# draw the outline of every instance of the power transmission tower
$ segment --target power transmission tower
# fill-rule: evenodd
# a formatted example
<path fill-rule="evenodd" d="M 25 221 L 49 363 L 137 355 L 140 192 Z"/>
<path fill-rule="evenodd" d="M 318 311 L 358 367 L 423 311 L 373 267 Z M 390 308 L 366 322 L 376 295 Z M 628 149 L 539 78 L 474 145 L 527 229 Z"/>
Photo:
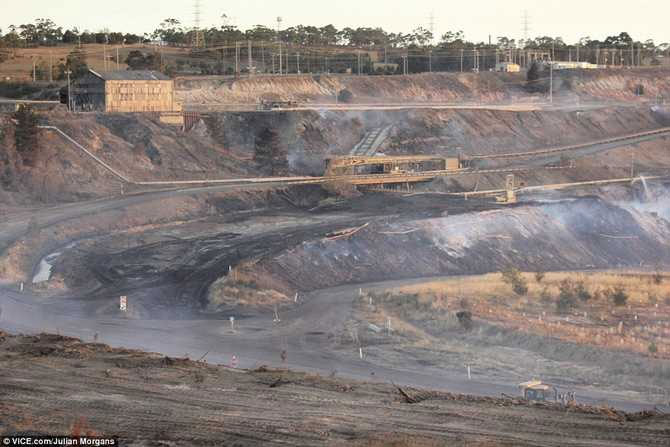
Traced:
<path fill-rule="evenodd" d="M 429 28 L 428 28 L 431 34 L 431 44 L 433 44 L 435 38 L 434 34 L 435 26 L 435 18 L 434 11 L 431 11 L 429 17 L 428 16 L 429 22 Z"/>
<path fill-rule="evenodd" d="M 530 20 L 529 15 L 527 10 L 524 10 L 523 15 L 523 31 L 524 41 L 527 41 L 529 37 L 530 27 Z"/>
<path fill-rule="evenodd" d="M 283 71 L 282 54 L 282 43 L 280 34 L 281 30 L 281 25 L 283 20 L 282 17 L 277 17 L 277 38 L 279 45 L 279 73 L 281 76 Z"/>
<path fill-rule="evenodd" d="M 192 46 L 196 48 L 201 48 L 205 46 L 204 35 L 201 29 L 201 9 L 202 5 L 201 0 L 193 0 L 193 10 L 194 24 L 192 40 Z"/>

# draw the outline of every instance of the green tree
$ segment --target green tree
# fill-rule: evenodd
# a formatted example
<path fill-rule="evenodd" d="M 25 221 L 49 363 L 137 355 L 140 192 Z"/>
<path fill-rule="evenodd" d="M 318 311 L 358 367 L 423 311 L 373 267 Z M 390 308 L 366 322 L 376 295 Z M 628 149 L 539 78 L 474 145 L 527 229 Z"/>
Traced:
<path fill-rule="evenodd" d="M 17 151 L 22 157 L 24 164 L 31 165 L 33 156 L 38 146 L 38 134 L 39 130 L 37 126 L 38 124 L 37 117 L 29 106 L 25 105 L 21 105 L 18 110 L 14 113 L 13 117 L 16 121 L 15 130 L 15 146 Z"/>
<path fill-rule="evenodd" d="M 561 313 L 565 313 L 569 311 L 574 308 L 577 304 L 577 296 L 576 287 L 574 283 L 570 278 L 565 278 L 559 285 L 559 295 L 556 303 L 557 311 Z"/>
<path fill-rule="evenodd" d="M 254 161 L 261 169 L 273 176 L 284 175 L 288 172 L 288 164 L 287 155 L 281 143 L 279 135 L 277 131 L 271 127 L 267 127 L 260 132 L 256 138 L 255 144 Z"/>
<path fill-rule="evenodd" d="M 69 53 L 64 64 L 61 63 L 58 68 L 58 78 L 62 80 L 67 79 L 66 70 L 71 71 L 70 79 L 77 79 L 88 73 L 88 67 L 85 54 L 76 47 L 72 52 Z"/>
<path fill-rule="evenodd" d="M 606 295 L 609 299 L 611 299 L 615 306 L 625 306 L 629 297 L 622 286 L 615 286 L 614 288 L 607 290 Z"/>
<path fill-rule="evenodd" d="M 526 281 L 521 274 L 521 272 L 516 268 L 508 268 L 502 272 L 503 281 L 511 286 L 514 292 L 518 295 L 522 296 L 528 294 L 528 287 Z"/>
<path fill-rule="evenodd" d="M 186 34 L 179 20 L 171 18 L 168 18 L 163 21 L 158 28 L 154 31 L 152 35 L 154 39 L 158 39 L 171 45 L 182 43 L 186 43 Z"/>
<path fill-rule="evenodd" d="M 125 62 L 128 65 L 130 70 L 160 70 L 160 58 L 154 53 L 146 54 L 141 51 L 137 50 L 132 50 L 128 55 Z"/>
<path fill-rule="evenodd" d="M 528 83 L 537 81 L 540 77 L 541 76 L 541 72 L 539 64 L 537 62 L 533 62 L 531 66 L 527 72 L 527 79 Z"/>
<path fill-rule="evenodd" d="M 591 299 L 592 295 L 586 287 L 583 281 L 579 281 L 575 284 L 574 288 L 574 292 L 576 297 L 580 299 L 581 301 L 585 302 Z"/>

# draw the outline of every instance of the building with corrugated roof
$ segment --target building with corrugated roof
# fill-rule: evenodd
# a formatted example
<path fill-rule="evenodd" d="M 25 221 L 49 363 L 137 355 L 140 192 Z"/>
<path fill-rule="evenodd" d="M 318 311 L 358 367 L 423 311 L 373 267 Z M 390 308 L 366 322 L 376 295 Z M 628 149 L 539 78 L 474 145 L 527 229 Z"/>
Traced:
<path fill-rule="evenodd" d="M 90 69 L 87 74 L 77 81 L 72 91 L 73 99 L 73 106 L 75 111 L 131 112 L 176 112 L 181 111 L 181 105 L 175 101 L 174 81 L 160 72 L 147 70 L 135 71 L 130 70 L 99 73 Z"/>

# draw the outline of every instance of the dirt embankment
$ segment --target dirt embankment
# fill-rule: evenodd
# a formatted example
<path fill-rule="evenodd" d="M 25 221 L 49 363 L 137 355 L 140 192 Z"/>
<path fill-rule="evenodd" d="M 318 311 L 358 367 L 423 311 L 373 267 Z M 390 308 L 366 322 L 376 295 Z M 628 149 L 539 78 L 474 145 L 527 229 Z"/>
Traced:
<path fill-rule="evenodd" d="M 666 264 L 670 263 L 670 225 L 668 221 L 668 202 L 664 201 L 642 212 L 608 203 L 596 198 L 585 198 L 541 205 L 524 205 L 508 209 L 405 222 L 401 224 L 371 224 L 347 237 L 322 239 L 306 242 L 290 250 L 265 259 L 256 266 L 261 278 L 272 277 L 275 284 L 283 282 L 287 290 L 312 290 L 344 284 L 402 278 L 490 273 L 514 266 L 525 271 L 579 269 Z"/>
<path fill-rule="evenodd" d="M 12 336 L 0 332 L 0 389 L 4 390 L 0 408 L 0 435 L 27 433 L 115 436 L 127 446 L 160 445 L 186 446 L 228 443 L 241 446 L 253 445 L 410 446 L 430 447 L 447 444 L 459 447 L 585 445 L 620 444 L 646 446 L 668 444 L 668 416 L 656 412 L 625 413 L 606 408 L 525 402 L 515 398 L 485 398 L 395 387 L 263 368 L 252 371 L 241 371 L 182 358 L 174 358 L 125 349 L 114 349 L 104 345 L 56 335 Z"/>
<path fill-rule="evenodd" d="M 594 99 L 598 100 L 633 101 L 643 102 L 648 101 L 655 102 L 664 98 L 666 102 L 670 96 L 670 71 L 662 68 L 652 68 L 650 69 L 610 69 L 606 71 L 590 70 L 583 70 L 578 72 L 568 71 L 558 73 L 559 79 L 568 82 L 562 88 L 575 92 L 581 98 L 587 100 Z"/>
<path fill-rule="evenodd" d="M 98 243 L 99 239 L 120 237 L 113 251 L 117 252 L 119 246 L 129 249 L 133 243 L 144 244 L 143 233 L 167 227 L 178 228 L 186 223 L 197 223 L 200 219 L 218 218 L 222 221 L 233 221 L 254 216 L 253 212 L 262 212 L 270 208 L 277 210 L 289 206 L 304 206 L 311 207 L 326 193 L 317 187 L 313 188 L 316 199 L 304 193 L 293 197 L 285 191 L 259 189 L 252 191 L 235 191 L 166 197 L 159 194 L 151 200 L 132 197 L 118 198 L 119 204 L 85 213 L 75 219 L 57 220 L 53 223 L 46 218 L 40 218 L 38 214 L 28 222 L 26 233 L 14 241 L 8 241 L 8 247 L 0 246 L 0 279 L 11 282 L 31 281 L 33 270 L 42 256 L 61 249 L 73 241 L 89 240 L 85 247 Z M 86 264 L 75 263 L 67 265 L 66 274 L 58 266 L 53 274 L 64 273 L 56 282 L 67 286 L 68 279 L 85 270 L 82 282 L 95 281 L 96 276 L 88 270 Z M 308 201 L 306 206 L 301 200 Z M 124 266 L 128 260 L 123 260 Z"/>
<path fill-rule="evenodd" d="M 519 84 L 523 78 L 517 75 L 486 73 L 479 75 L 455 73 L 442 73 L 405 76 L 340 76 L 330 75 L 241 78 L 237 80 L 195 80 L 191 79 L 177 80 L 178 95 L 187 107 L 208 103 L 257 104 L 260 99 L 294 100 L 306 102 L 336 103 L 336 93 L 346 89 L 353 93 L 353 103 L 446 102 L 480 101 L 497 102 L 512 98 L 521 93 L 507 87 L 505 83 Z"/>
<path fill-rule="evenodd" d="M 196 179 L 247 176 L 254 165 L 229 154 L 222 143 L 198 126 L 186 134 L 176 127 L 160 123 L 157 118 L 144 114 L 71 114 L 64 112 L 40 113 L 38 117 L 42 123 L 56 126 L 97 156 L 133 180 Z M 0 164 L 0 176 L 2 180 L 2 189 L 16 193 L 28 193 L 35 199 L 47 202 L 73 200 L 111 195 L 121 192 L 121 182 L 62 136 L 53 131 L 43 129 L 39 131 L 38 146 L 32 155 L 21 157 L 17 154 L 14 144 L 14 125 L 7 119 L 2 122 L 3 148 Z"/>
<path fill-rule="evenodd" d="M 309 111 L 273 113 L 208 113 L 187 132 L 161 123 L 147 115 L 133 114 L 122 115 L 46 113 L 39 118 L 60 128 L 119 171 L 136 180 L 227 178 L 257 176 L 263 173 L 253 159 L 257 137 L 268 128 L 275 130 L 288 159 L 291 175 L 322 175 L 327 157 L 347 154 L 369 129 L 393 125 L 390 135 L 380 150 L 389 154 L 436 154 L 448 156 L 513 152 L 594 140 L 670 125 L 670 114 L 664 109 L 633 107 L 566 112 L 556 111 L 517 112 L 493 110 Z M 122 192 L 120 182 L 57 133 L 45 130 L 40 131 L 38 150 L 25 164 L 13 148 L 14 126 L 9 119 L 4 119 L 0 138 L 5 149 L 0 156 L 0 200 L 20 202 L 25 195 L 48 202 L 105 196 Z M 621 157 L 608 156 L 605 163 L 600 159 L 580 175 L 558 172 L 542 181 L 557 182 L 565 179 L 596 178 L 622 174 L 606 171 L 610 166 L 630 165 L 630 154 L 624 150 Z M 667 158 L 663 140 L 646 142 L 636 161 L 638 169 L 657 168 L 660 160 Z"/>
<path fill-rule="evenodd" d="M 546 101 L 545 94 L 530 94 L 525 88 L 526 81 L 524 74 L 488 73 L 438 73 L 403 76 L 340 76 L 332 75 L 241 78 L 237 80 L 225 79 L 188 79 L 176 80 L 180 98 L 189 109 L 204 104 L 257 104 L 260 99 L 293 100 L 305 103 L 334 103 L 336 93 L 345 89 L 353 93 L 353 103 L 436 103 L 469 102 L 494 103 L 513 100 L 530 101 Z M 556 72 L 556 98 L 598 100 L 655 101 L 657 95 L 670 97 L 670 71 L 662 69 L 631 70 L 613 69 L 591 71 L 585 70 Z"/>
<path fill-rule="evenodd" d="M 485 154 L 485 155 L 527 151 L 542 148 L 593 141 L 619 135 L 625 135 L 670 125 L 670 117 L 661 111 L 641 107 L 637 108 L 611 108 L 569 112 L 553 111 L 514 112 L 494 110 L 416 110 L 398 115 L 398 119 L 392 121 L 396 128 L 388 143 L 388 153 L 452 154 L 459 153 L 464 155 Z M 393 114 L 388 114 L 388 119 L 393 120 Z"/>
<path fill-rule="evenodd" d="M 618 135 L 623 135 L 670 125 L 670 115 L 662 109 L 651 110 L 648 106 L 564 112 L 560 111 L 517 112 L 494 110 L 453 110 L 351 111 L 306 111 L 275 113 L 211 113 L 205 119 L 208 131 L 213 135 L 221 134 L 225 147 L 242 157 L 253 158 L 254 143 L 258 134 L 268 127 L 276 130 L 287 151 L 291 173 L 307 175 L 322 175 L 326 158 L 347 154 L 369 129 L 392 126 L 389 137 L 380 147 L 380 151 L 389 154 L 426 154 L 446 156 L 508 153 L 599 140 Z M 531 173 L 527 181 L 534 184 L 622 176 L 630 171 L 630 147 L 607 152 L 603 162 L 602 154 L 578 161 L 576 168 L 569 171 L 554 171 L 545 175 L 539 172 Z M 636 172 L 654 169 L 669 161 L 664 139 L 644 142 L 636 157 Z M 480 189 L 486 186 L 499 188 L 504 182 L 499 178 L 494 178 L 489 182 L 479 180 Z M 479 177 L 462 177 L 457 180 L 471 189 Z M 513 163 L 523 166 L 529 161 L 521 158 Z"/>

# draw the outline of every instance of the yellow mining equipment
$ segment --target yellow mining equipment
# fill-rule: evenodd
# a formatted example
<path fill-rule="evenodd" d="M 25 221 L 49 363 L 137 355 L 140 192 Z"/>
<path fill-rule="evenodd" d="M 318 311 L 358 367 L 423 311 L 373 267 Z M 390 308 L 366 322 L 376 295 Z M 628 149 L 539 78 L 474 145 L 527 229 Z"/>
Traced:
<path fill-rule="evenodd" d="M 329 177 L 344 176 L 354 176 L 359 175 L 366 176 L 378 174 L 383 175 L 410 175 L 415 173 L 443 171 L 457 171 L 463 168 L 461 158 L 455 157 L 423 156 L 404 155 L 402 156 L 376 156 L 372 157 L 360 156 L 346 156 L 333 158 L 326 160 L 326 167 L 325 176 Z"/>
<path fill-rule="evenodd" d="M 551 397 L 552 393 L 554 389 L 552 386 L 545 384 L 538 380 L 530 380 L 532 381 L 525 382 L 518 385 L 524 399 L 532 401 L 544 401 Z"/>
<path fill-rule="evenodd" d="M 504 196 L 499 196 L 495 198 L 499 203 L 506 204 L 515 204 L 517 201 L 517 196 L 515 186 L 515 174 L 510 174 L 506 176 L 505 187 L 505 192 Z"/>

